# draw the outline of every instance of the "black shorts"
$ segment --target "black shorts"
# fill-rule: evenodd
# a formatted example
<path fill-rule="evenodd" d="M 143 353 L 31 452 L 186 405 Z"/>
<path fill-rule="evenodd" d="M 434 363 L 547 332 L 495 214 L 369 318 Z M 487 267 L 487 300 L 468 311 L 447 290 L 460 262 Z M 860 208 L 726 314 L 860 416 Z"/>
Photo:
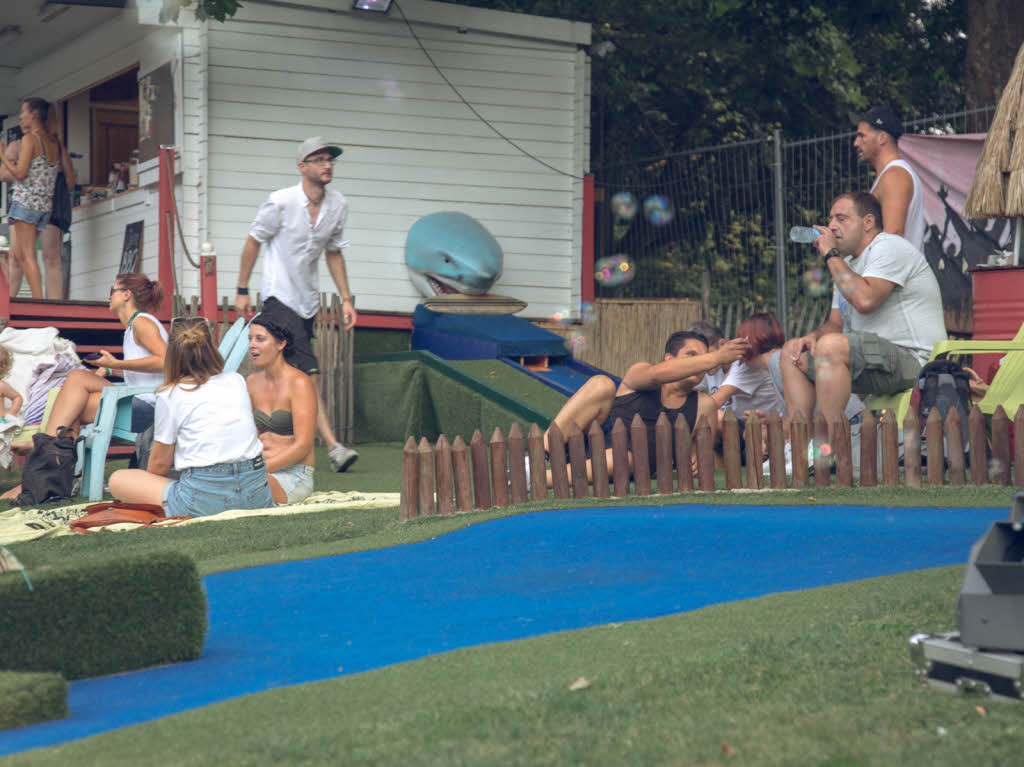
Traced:
<path fill-rule="evenodd" d="M 269 297 L 263 303 L 262 314 L 272 318 L 279 324 L 285 327 L 292 333 L 293 342 L 286 347 L 284 356 L 287 362 L 308 375 L 314 375 L 319 373 L 318 362 L 311 347 L 315 317 L 303 318 L 290 308 L 274 297 Z"/>

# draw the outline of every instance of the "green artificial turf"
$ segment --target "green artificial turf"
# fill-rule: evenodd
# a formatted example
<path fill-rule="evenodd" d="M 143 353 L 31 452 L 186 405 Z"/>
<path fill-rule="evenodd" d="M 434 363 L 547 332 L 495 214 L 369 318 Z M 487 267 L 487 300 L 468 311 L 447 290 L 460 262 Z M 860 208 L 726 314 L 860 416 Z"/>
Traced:
<path fill-rule="evenodd" d="M 568 398 L 545 384 L 497 359 L 488 360 L 450 360 L 449 363 L 482 381 L 497 390 L 515 398 L 547 414 L 552 418 L 557 414 Z"/>
<path fill-rule="evenodd" d="M 952 767 L 1017 764 L 1024 731 L 1020 705 L 931 691 L 914 676 L 907 649 L 907 637 L 918 631 L 943 631 L 954 625 L 954 604 L 964 568 L 949 567 L 760 598 L 647 621 L 620 624 L 456 651 L 359 675 L 253 695 L 69 744 L 10 757 L 10 765 L 289 765 L 322 764 L 369 765 L 928 765 Z M 582 677 L 582 689 L 569 689 Z"/>

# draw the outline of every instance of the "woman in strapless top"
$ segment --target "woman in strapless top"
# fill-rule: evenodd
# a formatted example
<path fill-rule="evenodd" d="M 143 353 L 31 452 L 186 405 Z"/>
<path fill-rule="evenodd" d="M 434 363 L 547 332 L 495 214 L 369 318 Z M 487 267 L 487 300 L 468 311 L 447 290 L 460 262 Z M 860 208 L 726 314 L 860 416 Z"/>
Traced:
<path fill-rule="evenodd" d="M 286 362 L 285 351 L 291 340 L 288 330 L 262 315 L 258 315 L 249 325 L 249 349 L 256 371 L 247 378 L 247 385 L 253 407 L 253 414 L 262 444 L 271 492 L 276 503 L 295 503 L 308 497 L 313 490 L 314 444 L 317 402 L 315 389 L 309 376 Z"/>

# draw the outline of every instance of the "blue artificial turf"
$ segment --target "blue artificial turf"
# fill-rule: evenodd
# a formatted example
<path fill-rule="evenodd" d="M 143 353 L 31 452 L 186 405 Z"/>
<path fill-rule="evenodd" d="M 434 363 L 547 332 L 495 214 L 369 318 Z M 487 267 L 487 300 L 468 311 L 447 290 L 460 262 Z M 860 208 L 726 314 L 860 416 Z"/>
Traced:
<path fill-rule="evenodd" d="M 970 547 L 994 521 L 1006 519 L 1006 508 L 963 509 L 839 507 L 684 506 L 595 508 L 522 514 L 475 525 L 430 541 L 386 549 L 254 568 L 205 577 L 211 625 L 203 656 L 197 661 L 71 683 L 69 694 L 70 718 L 0 733 L 0 755 L 61 743 L 247 694 L 364 671 L 457 648 L 603 624 L 656 617 L 729 601 L 932 567 L 966 563 Z"/>

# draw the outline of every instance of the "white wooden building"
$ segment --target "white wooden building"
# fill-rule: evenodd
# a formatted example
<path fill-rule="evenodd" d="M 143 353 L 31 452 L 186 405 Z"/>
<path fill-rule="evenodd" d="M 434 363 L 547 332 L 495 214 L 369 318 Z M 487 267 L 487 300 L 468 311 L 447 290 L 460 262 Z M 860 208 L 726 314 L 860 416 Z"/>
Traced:
<path fill-rule="evenodd" d="M 22 29 L 0 48 L 0 114 L 7 114 L 3 129 L 15 124 L 21 99 L 35 95 L 63 105 L 63 132 L 70 150 L 83 155 L 76 163 L 82 185 L 106 185 L 106 168 L 116 153 L 134 105 L 123 95 L 124 84 L 163 82 L 164 115 L 171 109 L 173 128 L 156 112 L 176 149 L 176 194 L 188 248 L 196 258 L 202 242 L 212 243 L 218 256 L 218 294 L 233 294 L 242 246 L 255 211 L 271 190 L 298 183 L 294 148 L 306 136 L 322 135 L 345 146 L 332 183 L 351 203 L 345 257 L 359 310 L 410 314 L 420 298 L 406 276 L 403 253 L 406 231 L 420 216 L 444 210 L 459 210 L 480 220 L 503 245 L 505 271 L 493 291 L 530 302 L 522 316 L 541 318 L 580 304 L 583 176 L 589 170 L 589 26 L 582 23 L 471 8 L 426 0 L 401 0 L 401 8 L 429 55 L 429 59 L 396 7 L 386 15 L 351 10 L 351 3 L 337 0 L 247 0 L 234 19 L 198 24 L 186 8 L 176 24 L 156 24 L 157 0 L 141 0 L 138 8 L 114 9 L 25 0 L 6 0 Z M 126 224 L 144 220 L 142 271 L 157 275 L 157 160 L 141 161 L 138 187 L 74 209 L 70 298 L 103 299 L 118 268 Z M 180 294 L 198 294 L 198 276 L 178 244 L 173 261 Z M 444 78 L 501 134 L 475 115 Z M 321 288 L 333 288 L 325 268 L 321 269 Z M 133 108 L 145 109 L 151 89 Z M 259 264 L 250 286 L 259 285 Z"/>

